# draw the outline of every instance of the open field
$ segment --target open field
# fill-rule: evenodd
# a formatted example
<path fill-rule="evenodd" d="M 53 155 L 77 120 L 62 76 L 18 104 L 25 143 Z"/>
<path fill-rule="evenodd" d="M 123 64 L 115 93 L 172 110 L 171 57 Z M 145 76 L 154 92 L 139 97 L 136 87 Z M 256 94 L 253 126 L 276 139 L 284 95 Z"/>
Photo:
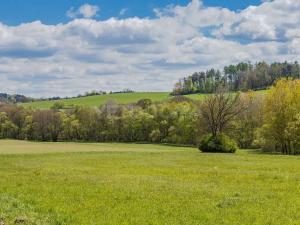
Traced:
<path fill-rule="evenodd" d="M 42 109 L 47 109 L 51 107 L 56 102 L 64 102 L 65 107 L 69 107 L 73 105 L 85 106 L 96 107 L 101 105 L 105 103 L 110 100 L 114 100 L 119 103 L 124 104 L 131 103 L 135 103 L 141 99 L 150 99 L 155 102 L 167 100 L 172 98 L 168 92 L 139 92 L 135 93 L 127 93 L 111 94 L 94 96 L 74 98 L 70 99 L 55 100 L 51 101 L 40 101 L 21 104 L 26 107 L 30 107 Z M 189 95 L 185 96 L 194 100 L 201 100 L 205 98 L 208 94 L 193 94 Z M 258 91 L 254 93 L 261 94 L 265 94 L 266 91 L 262 90 L 264 91 Z"/>
<path fill-rule="evenodd" d="M 172 98 L 168 92 L 145 92 L 141 93 L 137 92 L 138 93 L 125 93 L 111 94 L 94 96 L 74 98 L 70 99 L 55 100 L 51 101 L 41 101 L 26 103 L 21 105 L 28 107 L 30 106 L 36 108 L 43 109 L 47 109 L 51 107 L 56 102 L 63 102 L 66 107 L 74 105 L 96 107 L 101 105 L 105 103 L 110 100 L 114 100 L 118 103 L 123 104 L 131 103 L 135 103 L 141 99 L 150 99 L 155 102 L 167 100 Z M 200 100 L 204 98 L 207 94 L 194 94 L 186 96 L 195 100 Z"/>
<path fill-rule="evenodd" d="M 31 106 L 35 108 L 46 109 L 51 107 L 55 102 L 59 101 L 64 103 L 66 107 L 69 106 L 73 105 L 86 106 L 99 106 L 110 100 L 114 100 L 119 103 L 124 104 L 130 103 L 134 103 L 141 99 L 147 98 L 152 100 L 153 101 L 161 101 L 169 99 L 171 97 L 168 92 L 145 92 L 137 93 L 125 93 L 111 94 L 92 96 L 67 99 L 52 101 L 41 101 L 22 104 L 22 105 L 27 106 Z"/>
<path fill-rule="evenodd" d="M 300 224 L 300 158 L 292 156 L 266 155 L 253 151 L 239 151 L 236 155 L 213 154 L 204 154 L 193 148 L 156 145 L 121 144 L 87 144 L 65 143 L 37 143 L 14 141 L 0 141 L 0 216 L 6 225 L 12 225 L 16 219 L 24 219 L 25 224 L 56 225 L 60 224 L 83 225 L 111 224 L 118 225 L 161 225 L 168 224 L 172 225 L 181 224 L 187 225 L 212 224 L 254 224 L 291 225 Z"/>

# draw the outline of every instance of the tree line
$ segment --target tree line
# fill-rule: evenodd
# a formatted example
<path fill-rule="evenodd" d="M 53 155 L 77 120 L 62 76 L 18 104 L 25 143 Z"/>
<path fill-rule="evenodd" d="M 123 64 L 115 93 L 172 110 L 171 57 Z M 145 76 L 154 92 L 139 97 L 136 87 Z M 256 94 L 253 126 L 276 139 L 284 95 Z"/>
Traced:
<path fill-rule="evenodd" d="M 227 90 L 208 95 L 203 101 L 194 101 L 182 96 L 176 96 L 166 102 L 153 102 L 148 99 L 143 99 L 134 104 L 118 104 L 114 101 L 110 101 L 99 107 L 95 108 L 78 106 L 72 109 L 61 110 L 57 109 L 41 110 L 3 103 L 0 106 L 0 140 L 5 138 L 38 141 L 74 141 L 97 142 L 133 142 L 164 143 L 186 145 L 198 145 L 208 133 L 213 139 L 221 135 L 222 140 L 228 140 L 222 136 L 225 135 L 236 142 L 240 148 L 258 148 L 288 154 L 296 154 L 300 149 L 300 80 L 288 79 L 280 79 L 264 94 L 251 91 L 244 93 L 231 93 Z"/>
<path fill-rule="evenodd" d="M 197 72 L 180 80 L 176 83 L 172 93 L 174 95 L 183 95 L 197 93 L 214 93 L 218 88 L 226 86 L 231 91 L 236 91 L 259 90 L 266 89 L 275 83 L 275 81 L 281 78 L 293 78 L 300 79 L 300 67 L 298 62 L 291 63 L 285 62 L 282 63 L 276 62 L 269 64 L 263 61 L 253 64 L 249 62 L 244 62 L 233 65 L 225 66 L 223 70 L 213 69 L 203 72 Z"/>
<path fill-rule="evenodd" d="M 32 99 L 32 101 L 49 101 L 58 100 L 71 99 L 84 97 L 95 96 L 111 94 L 131 93 L 134 93 L 134 91 L 130 89 L 125 89 L 121 91 L 108 91 L 110 92 L 99 90 L 101 91 L 91 90 L 93 91 L 88 91 L 83 94 L 78 94 L 77 96 L 69 97 L 68 96 L 64 97 L 55 96 L 55 97 L 44 98 L 40 98 Z"/>
<path fill-rule="evenodd" d="M 31 102 L 35 100 L 36 99 L 32 98 L 22 95 L 18 94 L 9 95 L 11 94 L 4 93 L 0 93 L 0 102 L 13 103 L 22 103 Z"/>
<path fill-rule="evenodd" d="M 144 99 L 135 104 L 129 104 L 125 105 L 110 101 L 98 108 L 86 107 L 76 107 L 72 109 L 62 110 L 53 109 L 45 110 L 41 110 L 6 104 L 1 104 L 0 109 L 0 138 L 24 139 L 28 140 L 43 141 L 78 141 L 101 142 L 150 142 L 163 143 L 186 144 L 196 144 L 197 134 L 197 119 L 196 108 L 191 101 L 182 101 L 174 98 L 171 102 L 154 103 L 150 100 Z"/>

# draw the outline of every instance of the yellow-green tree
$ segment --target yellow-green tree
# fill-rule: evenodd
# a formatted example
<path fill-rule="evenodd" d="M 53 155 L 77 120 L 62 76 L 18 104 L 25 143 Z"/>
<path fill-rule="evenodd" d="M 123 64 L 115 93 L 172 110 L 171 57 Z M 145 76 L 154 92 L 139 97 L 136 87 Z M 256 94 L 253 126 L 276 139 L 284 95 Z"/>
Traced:
<path fill-rule="evenodd" d="M 300 137 L 296 137 L 297 129 L 297 124 L 299 123 L 300 103 L 300 80 L 284 79 L 279 79 L 276 83 L 270 90 L 265 99 L 264 106 L 264 122 L 263 127 L 259 130 L 260 136 L 260 140 L 264 146 L 268 146 L 272 145 L 276 150 L 280 151 L 285 154 L 292 154 L 296 151 L 298 142 Z"/>

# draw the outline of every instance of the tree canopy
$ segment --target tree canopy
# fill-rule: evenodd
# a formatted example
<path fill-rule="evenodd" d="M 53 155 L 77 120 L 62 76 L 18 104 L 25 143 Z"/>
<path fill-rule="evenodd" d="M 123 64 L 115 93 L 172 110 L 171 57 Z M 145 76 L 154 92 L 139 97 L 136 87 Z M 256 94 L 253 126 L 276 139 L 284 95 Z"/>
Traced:
<path fill-rule="evenodd" d="M 300 67 L 298 62 L 291 63 L 285 62 L 281 63 L 277 62 L 270 64 L 262 61 L 254 64 L 244 62 L 233 65 L 225 66 L 223 71 L 213 68 L 204 72 L 197 72 L 180 80 L 176 83 L 172 93 L 174 95 L 182 95 L 196 93 L 213 93 L 221 86 L 226 86 L 231 91 L 238 91 L 257 90 L 266 89 L 275 83 L 275 81 L 281 78 L 286 78 L 290 77 L 300 79 Z"/>

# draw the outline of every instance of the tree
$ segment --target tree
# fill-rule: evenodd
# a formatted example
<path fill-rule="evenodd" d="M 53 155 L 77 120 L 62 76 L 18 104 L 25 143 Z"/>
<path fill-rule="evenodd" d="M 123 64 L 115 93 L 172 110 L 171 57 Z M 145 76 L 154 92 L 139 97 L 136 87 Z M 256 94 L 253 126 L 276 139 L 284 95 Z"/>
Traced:
<path fill-rule="evenodd" d="M 62 129 L 62 125 L 61 118 L 59 112 L 58 112 L 54 110 L 37 110 L 33 113 L 32 117 L 33 129 L 33 134 L 32 136 L 34 140 L 47 141 L 57 141 L 60 133 L 61 133 Z"/>
<path fill-rule="evenodd" d="M 230 91 L 238 91 L 257 90 L 266 89 L 275 83 L 276 80 L 280 78 L 300 78 L 300 67 L 298 62 L 289 63 L 285 62 L 281 63 L 277 62 L 270 64 L 270 65 L 263 61 L 255 63 L 253 66 L 250 62 L 243 62 L 233 65 L 225 66 L 222 74 L 220 71 L 213 68 L 204 72 L 196 72 L 191 75 L 181 79 L 176 83 L 172 95 L 183 95 L 193 93 L 212 93 L 221 86 L 228 86 Z"/>
<path fill-rule="evenodd" d="M 235 119 L 232 124 L 233 128 L 230 132 L 230 136 L 234 138 L 241 148 L 254 148 L 258 146 L 254 144 L 255 138 L 256 130 L 262 126 L 263 120 L 263 95 L 257 94 L 252 91 L 245 93 L 241 94 L 241 98 L 240 100 L 246 109 L 238 115 Z"/>
<path fill-rule="evenodd" d="M 65 108 L 64 107 L 64 102 L 60 101 L 56 101 L 58 102 L 55 102 L 51 108 L 52 109 L 57 110 Z"/>
<path fill-rule="evenodd" d="M 150 99 L 142 99 L 138 101 L 137 104 L 139 106 L 143 109 L 147 109 L 149 106 L 153 104 L 152 100 Z"/>
<path fill-rule="evenodd" d="M 10 120 L 5 112 L 0 112 L 0 138 L 13 138 L 18 129 L 16 125 Z"/>
<path fill-rule="evenodd" d="M 295 148 L 294 144 L 298 142 L 299 138 L 297 138 L 298 129 L 297 129 L 299 121 L 300 103 L 300 80 L 284 79 L 280 79 L 275 86 L 271 88 L 269 93 L 268 93 L 264 103 L 264 123 L 262 128 L 258 132 L 260 141 L 263 147 L 267 147 L 272 146 L 274 150 L 280 151 L 284 154 L 291 154 L 295 152 Z"/>
<path fill-rule="evenodd" d="M 234 118 L 245 110 L 245 107 L 240 100 L 240 93 L 235 94 L 231 94 L 224 89 L 220 89 L 220 90 L 206 98 L 202 103 L 200 109 L 200 114 L 203 120 L 204 124 L 209 130 L 211 134 L 215 137 L 219 134 L 224 132 L 227 127 Z"/>

